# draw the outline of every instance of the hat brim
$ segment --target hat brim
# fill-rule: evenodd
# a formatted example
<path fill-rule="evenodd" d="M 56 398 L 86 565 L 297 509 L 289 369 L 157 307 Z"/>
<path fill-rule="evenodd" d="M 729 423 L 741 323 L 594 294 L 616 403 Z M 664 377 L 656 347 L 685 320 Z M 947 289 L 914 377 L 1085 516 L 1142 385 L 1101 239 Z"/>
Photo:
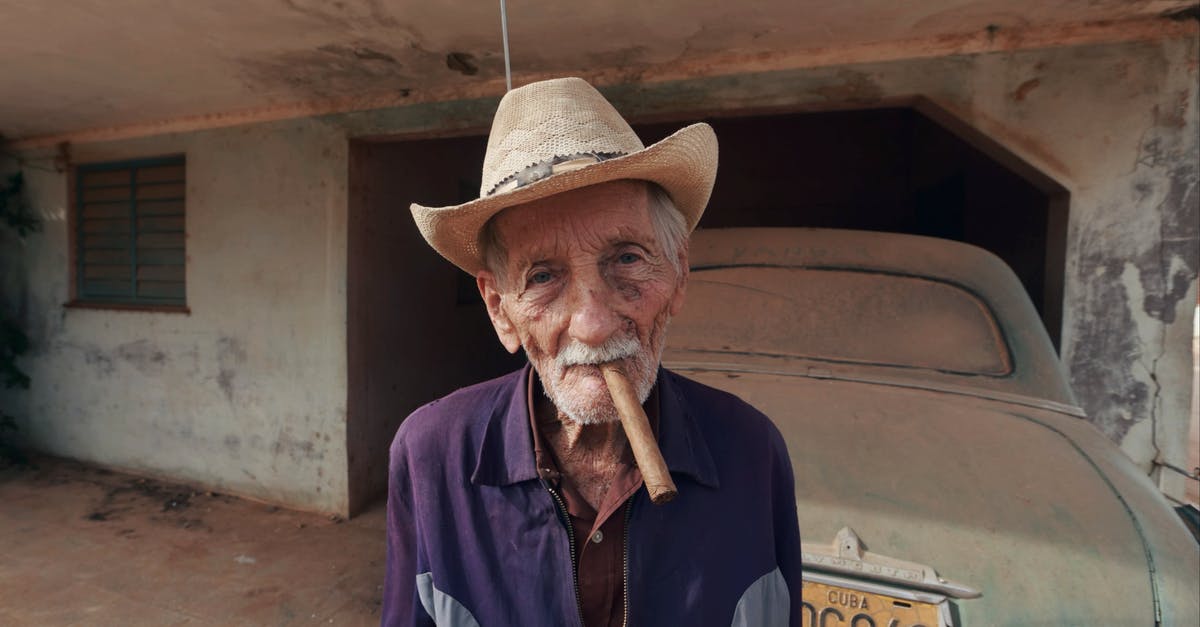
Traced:
<path fill-rule="evenodd" d="M 427 207 L 414 203 L 409 207 L 421 234 L 436 251 L 452 263 L 473 276 L 486 269 L 479 245 L 480 231 L 489 219 L 504 209 L 567 191 L 605 182 L 623 179 L 637 179 L 655 182 L 667 192 L 685 219 L 689 232 L 696 226 L 708 202 L 716 175 L 718 150 L 716 137 L 709 124 L 697 123 L 686 127 L 643 150 L 554 175 L 512 190 L 457 205 L 442 207 Z"/>

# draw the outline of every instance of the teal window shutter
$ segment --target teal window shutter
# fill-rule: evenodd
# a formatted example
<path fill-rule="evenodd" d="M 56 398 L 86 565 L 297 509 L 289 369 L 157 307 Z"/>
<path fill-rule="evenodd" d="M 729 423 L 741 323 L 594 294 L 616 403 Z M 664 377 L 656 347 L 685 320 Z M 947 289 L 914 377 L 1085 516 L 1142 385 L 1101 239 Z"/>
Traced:
<path fill-rule="evenodd" d="M 76 181 L 76 300 L 91 303 L 186 306 L 185 161 L 179 157 L 84 165 L 78 166 Z"/>

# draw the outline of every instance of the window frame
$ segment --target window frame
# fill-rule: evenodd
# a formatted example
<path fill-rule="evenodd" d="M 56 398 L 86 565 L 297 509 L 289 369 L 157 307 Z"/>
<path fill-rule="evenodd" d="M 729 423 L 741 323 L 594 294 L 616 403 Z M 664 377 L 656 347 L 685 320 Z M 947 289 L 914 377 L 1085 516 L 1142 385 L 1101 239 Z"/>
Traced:
<path fill-rule="evenodd" d="M 70 300 L 64 306 L 68 308 L 190 313 L 188 304 L 187 205 L 187 161 L 184 153 L 154 157 L 129 159 L 79 164 L 72 168 L 68 188 L 70 208 L 68 212 L 70 282 Z M 85 257 L 83 230 L 84 226 L 84 180 L 86 175 L 98 172 L 111 172 L 128 170 L 130 191 L 128 205 L 130 226 L 129 261 L 117 265 L 129 265 L 131 294 L 127 297 L 84 293 Z M 154 200 L 180 202 L 182 213 L 162 216 L 183 218 L 181 259 L 183 295 L 179 298 L 138 296 L 136 292 L 138 279 L 137 238 L 139 233 L 137 209 L 138 205 L 137 191 L 140 183 L 136 179 L 138 169 L 178 165 L 183 171 L 182 179 L 150 182 L 141 184 L 179 184 L 183 186 L 182 196 Z"/>

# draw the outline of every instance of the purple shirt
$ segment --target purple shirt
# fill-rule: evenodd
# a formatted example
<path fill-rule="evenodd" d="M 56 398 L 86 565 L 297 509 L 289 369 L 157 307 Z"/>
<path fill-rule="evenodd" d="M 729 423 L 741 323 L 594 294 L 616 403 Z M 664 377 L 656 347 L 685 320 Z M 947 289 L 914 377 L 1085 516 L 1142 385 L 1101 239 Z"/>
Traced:
<path fill-rule="evenodd" d="M 401 426 L 391 448 L 388 512 L 388 554 L 383 600 L 382 625 L 549 626 L 581 625 L 565 514 L 537 473 L 526 392 L 528 368 L 459 391 L 416 410 Z M 800 625 L 800 548 L 791 465 L 781 436 L 767 417 L 735 397 L 660 369 L 658 379 L 658 443 L 679 490 L 677 500 L 653 506 L 642 489 L 627 504 L 627 608 L 629 625 Z"/>

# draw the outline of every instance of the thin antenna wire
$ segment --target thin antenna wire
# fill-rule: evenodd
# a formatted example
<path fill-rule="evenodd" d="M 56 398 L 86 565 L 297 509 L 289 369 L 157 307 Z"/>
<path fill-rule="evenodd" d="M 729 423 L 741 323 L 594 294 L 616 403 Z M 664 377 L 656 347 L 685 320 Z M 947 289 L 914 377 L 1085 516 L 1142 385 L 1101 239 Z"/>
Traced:
<path fill-rule="evenodd" d="M 500 7 L 502 31 L 503 47 L 505 65 L 506 91 L 512 91 L 512 85 L 510 59 L 508 35 L 507 18 L 505 0 L 500 0 Z"/>

